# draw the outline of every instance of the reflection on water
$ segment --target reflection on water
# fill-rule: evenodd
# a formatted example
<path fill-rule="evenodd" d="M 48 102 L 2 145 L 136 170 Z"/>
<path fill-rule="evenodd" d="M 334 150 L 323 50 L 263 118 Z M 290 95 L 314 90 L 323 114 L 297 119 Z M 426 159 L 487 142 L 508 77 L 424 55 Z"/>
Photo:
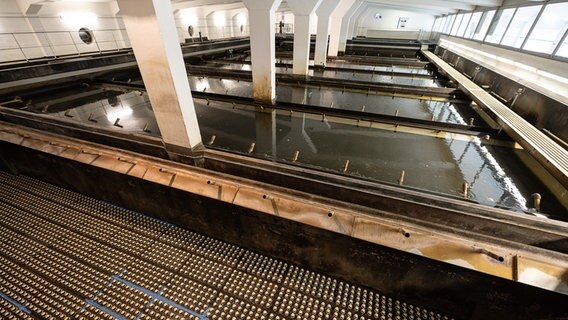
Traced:
<path fill-rule="evenodd" d="M 313 76 L 348 80 L 363 81 L 367 81 L 381 83 L 392 83 L 401 85 L 405 85 L 427 87 L 453 87 L 453 85 L 446 80 L 438 79 L 434 81 L 432 79 L 407 77 L 397 76 L 381 75 L 366 73 L 359 73 L 352 71 L 309 70 L 308 75 Z M 360 67 L 352 69 L 365 70 L 372 70 L 386 72 L 402 72 L 417 75 L 428 75 L 427 70 L 420 68 L 411 68 L 395 66 L 388 67 L 380 66 L 372 68 L 362 68 Z M 205 66 L 222 69 L 246 71 L 251 71 L 251 65 L 247 64 L 233 63 L 207 63 Z M 283 74 L 292 74 L 292 68 L 282 67 L 275 67 L 276 73 Z M 351 65 L 345 67 L 351 68 Z"/>
<path fill-rule="evenodd" d="M 452 106 L 463 119 L 473 119 L 476 126 L 486 126 L 484 122 L 475 111 L 466 104 L 456 104 L 442 101 L 413 99 L 378 95 L 359 92 L 344 92 L 340 89 L 329 88 L 303 87 L 279 84 L 276 89 L 277 100 L 340 109 L 359 111 L 378 114 L 391 115 L 397 114 L 402 117 L 451 123 L 460 123 L 454 115 L 447 109 Z M 252 82 L 224 79 L 189 76 L 190 85 L 193 90 L 247 97 L 252 97 Z"/>
<path fill-rule="evenodd" d="M 291 163 L 295 153 L 300 152 L 296 163 L 338 172 L 344 169 L 345 162 L 349 159 L 348 174 L 394 184 L 398 182 L 402 170 L 405 171 L 404 185 L 463 198 L 463 182 L 470 186 L 467 198 L 484 204 L 521 210 L 527 210 L 527 200 L 535 190 L 523 192 L 516 186 L 514 176 L 530 174 L 513 170 L 519 167 L 519 160 L 513 155 L 508 156 L 508 165 L 502 166 L 493 155 L 494 149 L 510 149 L 505 147 L 486 146 L 478 139 L 450 134 L 442 139 L 429 136 L 384 130 L 340 123 L 305 114 L 289 114 L 279 111 L 265 111 L 234 110 L 222 103 L 213 103 L 208 107 L 196 100 L 202 134 L 207 139 L 215 134 L 215 147 L 247 154 L 251 143 L 261 141 L 252 153 L 257 156 Z M 556 207 L 550 202 L 550 208 Z M 548 194 L 549 201 L 553 197 Z"/>
<path fill-rule="evenodd" d="M 159 136 L 159 130 L 147 95 L 136 92 L 129 92 L 131 93 L 121 94 L 111 99 L 107 99 L 90 102 L 68 110 L 51 114 L 56 117 L 75 120 L 93 125 L 105 127 L 123 128 L 133 132 L 146 133 L 153 133 Z"/>
<path fill-rule="evenodd" d="M 542 212 L 563 216 L 564 210 L 544 185 L 523 165 L 518 156 L 527 154 L 524 150 L 489 145 L 478 138 L 454 134 L 430 135 L 367 122 L 359 124 L 351 120 L 307 114 L 256 108 L 220 102 L 194 99 L 203 140 L 208 142 L 212 136 L 216 137 L 213 147 L 234 152 L 251 155 L 271 160 L 312 167 L 342 174 L 346 160 L 350 160 L 345 174 L 397 185 L 402 170 L 405 171 L 404 186 L 463 198 L 463 182 L 469 185 L 468 199 L 488 205 L 523 210 L 531 207 L 530 195 L 536 191 L 543 195 Z M 143 134 L 160 135 L 147 96 L 133 92 L 119 95 L 116 100 L 107 99 L 90 103 L 55 115 L 89 123 L 89 119 L 97 121 L 94 125 Z M 465 120 L 454 107 L 443 106 L 458 124 Z M 114 126 L 117 117 L 122 128 Z M 151 133 L 141 131 L 147 125 Z M 298 158 L 293 162 L 294 153 L 298 153 Z"/>

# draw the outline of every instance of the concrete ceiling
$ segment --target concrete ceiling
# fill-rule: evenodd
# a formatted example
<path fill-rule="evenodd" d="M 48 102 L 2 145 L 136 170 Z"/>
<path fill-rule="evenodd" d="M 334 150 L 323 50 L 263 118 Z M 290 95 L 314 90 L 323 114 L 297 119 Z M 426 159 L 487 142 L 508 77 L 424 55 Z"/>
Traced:
<path fill-rule="evenodd" d="M 395 1 L 389 0 L 358 0 L 374 6 L 381 7 L 427 13 L 436 15 L 448 13 L 453 13 L 462 10 L 468 11 L 473 10 L 477 7 L 496 7 L 502 5 L 503 0 L 399 0 Z M 241 3 L 241 0 L 171 0 L 177 10 L 188 7 L 213 6 L 232 3 Z M 289 8 L 285 0 L 283 0 L 277 11 L 289 11 Z M 322 4 L 325 5 L 325 0 Z"/>
<path fill-rule="evenodd" d="M 395 1 L 389 0 L 358 0 L 368 6 L 380 8 L 380 7 L 439 15 L 447 13 L 453 13 L 463 9 L 469 11 L 479 7 L 495 7 L 503 5 L 503 0 L 399 0 Z M 213 11 L 228 8 L 245 7 L 240 0 L 171 0 L 175 10 L 186 8 L 210 6 Z M 117 0 L 18 0 L 30 4 L 41 4 L 59 2 L 76 2 L 80 1 L 87 2 L 113 2 Z M 289 8 L 285 0 L 284 0 L 277 11 L 288 11 Z M 324 1 L 321 5 L 326 5 Z"/>
<path fill-rule="evenodd" d="M 361 0 L 367 7 L 387 8 L 437 15 L 453 13 L 460 11 L 471 11 L 479 7 L 497 7 L 503 5 L 503 0 L 400 0 L 396 1 L 382 0 Z"/>

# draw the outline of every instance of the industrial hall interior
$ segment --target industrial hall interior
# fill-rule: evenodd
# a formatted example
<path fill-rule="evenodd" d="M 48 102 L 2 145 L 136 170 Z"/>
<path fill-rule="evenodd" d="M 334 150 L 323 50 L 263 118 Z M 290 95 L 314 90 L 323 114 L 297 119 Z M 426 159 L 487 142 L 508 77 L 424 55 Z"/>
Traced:
<path fill-rule="evenodd" d="M 0 319 L 58 319 L 323 320 L 457 320 L 480 319 L 568 320 L 568 0 L 0 0 Z"/>

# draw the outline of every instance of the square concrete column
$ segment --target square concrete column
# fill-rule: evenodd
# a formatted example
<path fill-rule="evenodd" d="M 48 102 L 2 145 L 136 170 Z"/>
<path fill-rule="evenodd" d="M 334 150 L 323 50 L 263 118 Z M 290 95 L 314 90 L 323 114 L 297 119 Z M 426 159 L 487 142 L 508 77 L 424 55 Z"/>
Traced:
<path fill-rule="evenodd" d="M 330 35 L 329 39 L 329 43 L 328 56 L 337 56 L 338 54 L 340 36 L 343 18 L 350 9 L 354 4 L 356 0 L 342 0 L 337 7 L 333 12 L 331 16 Z"/>
<path fill-rule="evenodd" d="M 156 0 L 117 0 L 137 62 L 166 148 L 175 152 L 193 149 L 201 144 L 201 137 L 184 61 L 182 54 L 170 1 Z"/>
<path fill-rule="evenodd" d="M 317 31 L 316 44 L 314 63 L 317 66 L 325 66 L 327 58 L 327 51 L 330 20 L 331 15 L 338 5 L 341 0 L 326 0 L 317 8 L 316 12 L 318 19 Z"/>
<path fill-rule="evenodd" d="M 310 34 L 310 26 L 313 14 L 322 1 L 323 0 L 286 0 L 291 10 L 294 14 L 294 38 L 293 61 L 293 73 L 300 75 L 308 75 L 309 61 L 310 43 L 311 39 Z"/>
<path fill-rule="evenodd" d="M 275 11 L 282 0 L 243 0 L 243 1 L 249 12 L 250 39 L 251 45 L 251 55 L 253 86 L 253 98 L 258 101 L 269 103 L 274 103 L 276 98 L 275 61 Z"/>

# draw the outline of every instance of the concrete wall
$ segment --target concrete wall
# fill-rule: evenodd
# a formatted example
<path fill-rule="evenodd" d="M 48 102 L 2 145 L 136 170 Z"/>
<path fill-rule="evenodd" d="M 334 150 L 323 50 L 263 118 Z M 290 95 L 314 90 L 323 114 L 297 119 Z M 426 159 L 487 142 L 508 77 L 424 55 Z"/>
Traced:
<path fill-rule="evenodd" d="M 375 7 L 368 7 L 357 19 L 353 36 L 383 37 L 394 38 L 412 38 L 417 39 L 419 30 L 430 31 L 434 21 L 435 17 L 431 15 L 413 12 Z M 407 22 L 405 27 L 399 27 L 399 18 L 407 18 Z M 374 16 L 378 13 L 382 17 L 378 19 Z"/>
<path fill-rule="evenodd" d="M 0 62 L 38 58 L 46 56 L 57 56 L 111 50 L 130 47 L 127 34 L 116 2 L 64 1 L 58 2 L 45 2 L 33 8 L 40 10 L 28 10 L 28 7 L 22 8 L 17 0 L 0 0 Z M 174 11 L 180 43 L 189 38 L 188 27 L 191 23 L 194 27 L 194 38 L 201 32 L 203 36 L 213 39 L 245 36 L 249 36 L 248 17 L 248 11 L 243 7 L 233 6 L 223 10 L 215 7 L 203 7 L 178 10 Z M 82 42 L 77 31 L 81 28 L 89 28 L 94 34 L 95 42 L 89 45 Z M 73 18 L 76 13 L 85 14 L 91 14 L 92 19 L 87 16 Z M 69 13 L 69 15 L 71 19 L 62 18 L 62 13 Z"/>
<path fill-rule="evenodd" d="M 443 47 L 459 54 L 483 66 L 499 73 L 534 90 L 563 103 L 568 105 L 568 92 L 566 89 L 568 85 L 568 70 L 566 62 L 558 61 L 524 53 L 464 39 L 445 35 L 441 35 L 439 44 Z"/>
<path fill-rule="evenodd" d="M 249 36 L 248 12 L 244 7 L 240 8 L 225 10 L 213 10 L 202 7 L 196 8 L 186 8 L 178 10 L 174 13 L 180 39 L 180 42 L 185 42 L 185 39 L 190 37 L 187 26 L 192 25 L 194 29 L 193 37 L 198 37 L 200 31 L 202 36 L 210 39 L 214 39 L 234 37 Z M 244 30 L 241 33 L 241 24 Z"/>
<path fill-rule="evenodd" d="M 36 58 L 47 56 L 54 56 L 111 50 L 128 47 L 129 45 L 125 32 L 121 32 L 122 24 L 121 19 L 116 16 L 117 11 L 116 6 L 108 2 L 48 2 L 32 7 L 20 7 L 17 0 L 1 0 L 0 5 L 0 32 L 4 33 L 0 38 L 0 61 L 18 60 Z M 93 31 L 95 41 L 91 44 L 86 44 L 81 41 L 78 31 L 81 28 L 87 28 Z M 84 16 L 76 16 L 80 13 Z"/>

